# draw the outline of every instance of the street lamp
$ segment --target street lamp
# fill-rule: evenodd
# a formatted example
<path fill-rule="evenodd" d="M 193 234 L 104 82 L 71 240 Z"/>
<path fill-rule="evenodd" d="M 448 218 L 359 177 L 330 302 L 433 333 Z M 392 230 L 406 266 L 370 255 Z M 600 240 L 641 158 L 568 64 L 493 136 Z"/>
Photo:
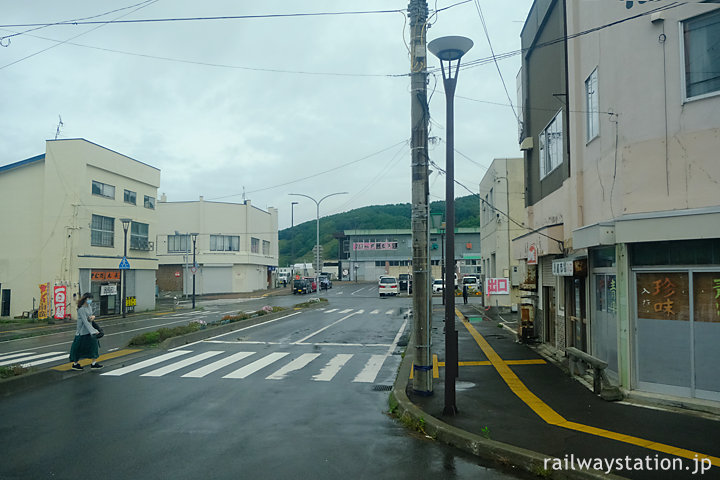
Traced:
<path fill-rule="evenodd" d="M 127 293 L 126 288 L 126 269 L 122 269 L 122 305 L 121 303 L 122 317 L 125 318 L 126 316 L 126 312 L 127 308 L 126 304 L 127 302 L 126 297 Z M 127 233 L 132 220 L 128 218 L 121 218 L 120 221 L 122 222 L 124 233 L 124 250 L 123 259 L 126 260 L 127 258 Z"/>
<path fill-rule="evenodd" d="M 304 194 L 292 193 L 288 194 L 290 195 L 301 196 L 309 199 L 316 203 L 316 264 L 315 277 L 316 287 L 319 292 L 319 270 L 321 270 L 320 257 L 319 225 L 319 221 L 320 217 L 319 211 L 320 203 L 327 198 L 337 195 L 348 194 L 348 192 L 338 192 L 329 194 L 321 198 L 319 201 L 310 196 Z"/>
<path fill-rule="evenodd" d="M 455 213 L 454 208 L 454 98 L 461 57 L 473 47 L 473 40 L 458 36 L 448 36 L 435 39 L 428 44 L 428 50 L 440 59 L 446 102 L 446 210 L 445 214 L 446 222 L 446 239 L 444 284 L 443 293 L 445 300 L 445 338 L 446 360 L 445 383 L 445 404 L 443 413 L 447 415 L 454 415 L 458 412 L 456 404 L 455 385 L 458 369 L 458 337 L 455 325 L 454 270 L 455 272 L 454 248 Z"/>
<path fill-rule="evenodd" d="M 294 247 L 294 230 L 293 232 L 294 224 L 294 206 L 300 203 L 298 202 L 293 201 L 292 203 L 291 201 L 291 233 L 290 231 L 291 237 L 291 267 L 294 265 L 295 259 L 294 254 L 295 256 Z M 291 272 L 292 271 L 294 275 L 294 268 L 291 268 Z"/>
<path fill-rule="evenodd" d="M 197 267 L 196 258 L 196 242 L 198 233 L 190 233 L 192 238 L 193 246 L 193 262 L 192 275 L 193 273 L 192 280 L 192 308 L 195 309 L 196 280 Z"/>

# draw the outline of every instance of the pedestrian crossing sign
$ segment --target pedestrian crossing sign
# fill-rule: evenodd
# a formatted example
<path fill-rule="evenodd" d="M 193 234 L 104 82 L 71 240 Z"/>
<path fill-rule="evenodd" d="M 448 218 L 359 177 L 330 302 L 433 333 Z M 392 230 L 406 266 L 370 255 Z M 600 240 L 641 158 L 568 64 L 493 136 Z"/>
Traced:
<path fill-rule="evenodd" d="M 119 265 L 119 269 L 130 269 L 130 265 L 126 257 L 123 257 Z"/>

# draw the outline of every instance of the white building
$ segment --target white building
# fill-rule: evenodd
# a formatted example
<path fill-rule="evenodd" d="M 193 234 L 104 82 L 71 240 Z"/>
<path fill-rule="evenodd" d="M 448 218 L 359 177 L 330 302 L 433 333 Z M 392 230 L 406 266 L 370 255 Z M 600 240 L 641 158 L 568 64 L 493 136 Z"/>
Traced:
<path fill-rule="evenodd" d="M 66 313 L 73 313 L 74 295 L 90 292 L 94 293 L 97 315 L 114 314 L 121 312 L 121 272 L 119 268 L 123 256 L 124 234 L 122 218 L 132 219 L 127 234 L 129 270 L 126 275 L 128 305 L 138 311 L 155 308 L 155 271 L 158 266 L 150 239 L 154 238 L 155 203 L 160 177 L 158 169 L 83 139 L 47 140 L 45 153 L 28 159 L 0 167 L 0 223 L 5 227 L 0 230 L 0 288 L 2 292 L 2 307 L 0 316 L 18 316 L 42 305 L 53 315 L 55 306 L 66 305 Z M 60 297 L 53 303 L 54 287 L 66 287 L 65 301 Z M 49 286 L 48 297 L 41 296 L 40 284 Z"/>
<path fill-rule="evenodd" d="M 278 264 L 278 211 L 272 207 L 265 211 L 253 206 L 249 200 L 242 204 L 206 201 L 202 197 L 197 201 L 167 202 L 164 196 L 158 204 L 158 230 L 156 243 L 157 255 L 159 260 L 158 285 L 161 292 L 192 294 L 193 274 L 195 278 L 195 291 L 197 295 L 245 292 L 262 290 L 274 285 L 275 274 Z M 193 269 L 193 246 L 195 250 Z M 193 233 L 197 234 L 193 243 Z"/>
<path fill-rule="evenodd" d="M 485 300 L 487 306 L 511 308 L 516 309 L 520 301 L 519 283 L 523 280 L 520 269 L 524 267 L 524 263 L 511 255 L 511 239 L 519 236 L 528 231 L 521 226 L 525 218 L 524 203 L 524 179 L 523 158 L 495 158 L 479 184 L 481 237 L 480 247 L 484 277 L 483 291 L 486 295 Z"/>

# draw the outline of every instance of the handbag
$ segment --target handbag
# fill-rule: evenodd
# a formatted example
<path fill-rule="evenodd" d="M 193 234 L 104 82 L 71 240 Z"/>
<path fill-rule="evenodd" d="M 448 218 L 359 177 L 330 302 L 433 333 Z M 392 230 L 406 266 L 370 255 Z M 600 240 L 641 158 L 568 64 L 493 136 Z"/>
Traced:
<path fill-rule="evenodd" d="M 92 327 L 96 329 L 99 332 L 94 336 L 98 339 L 103 337 L 104 335 L 104 330 L 93 320 L 91 323 Z"/>

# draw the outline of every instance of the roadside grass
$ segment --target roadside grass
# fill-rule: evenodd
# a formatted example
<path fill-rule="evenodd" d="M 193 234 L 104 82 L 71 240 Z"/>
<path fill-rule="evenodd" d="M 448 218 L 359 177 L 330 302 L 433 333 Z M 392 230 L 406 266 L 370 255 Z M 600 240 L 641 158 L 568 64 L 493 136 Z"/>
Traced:
<path fill-rule="evenodd" d="M 15 365 L 4 366 L 0 367 L 0 378 L 4 379 L 22 375 L 28 373 L 32 370 L 19 364 L 13 364 Z"/>

